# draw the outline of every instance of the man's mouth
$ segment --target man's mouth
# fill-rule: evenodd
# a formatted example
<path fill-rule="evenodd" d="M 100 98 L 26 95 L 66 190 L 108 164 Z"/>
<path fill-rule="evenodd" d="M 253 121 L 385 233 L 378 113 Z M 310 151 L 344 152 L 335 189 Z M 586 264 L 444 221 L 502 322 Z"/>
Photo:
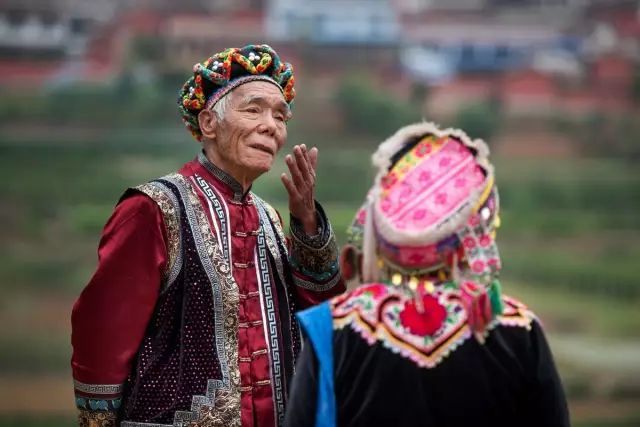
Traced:
<path fill-rule="evenodd" d="M 251 147 L 260 151 L 264 152 L 273 156 L 275 155 L 275 153 L 273 149 L 265 145 L 257 144 L 252 144 Z"/>

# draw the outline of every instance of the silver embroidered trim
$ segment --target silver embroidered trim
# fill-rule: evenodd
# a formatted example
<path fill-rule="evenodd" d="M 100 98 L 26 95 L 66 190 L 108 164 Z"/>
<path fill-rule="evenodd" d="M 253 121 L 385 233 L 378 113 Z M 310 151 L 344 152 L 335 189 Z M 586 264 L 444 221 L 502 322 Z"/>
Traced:
<path fill-rule="evenodd" d="M 284 420 L 284 396 L 282 376 L 283 376 L 282 362 L 280 356 L 278 333 L 278 325 L 270 272 L 263 225 L 257 237 L 256 261 L 258 280 L 260 285 L 261 295 L 261 304 L 263 311 L 263 319 L 267 320 L 264 325 L 266 340 L 269 346 L 270 363 L 271 373 L 271 384 L 273 392 L 277 421 L 278 426 L 282 424 Z"/>
<path fill-rule="evenodd" d="M 211 173 L 219 179 L 226 184 L 233 190 L 234 194 L 234 201 L 238 202 L 241 201 L 244 195 L 242 186 L 237 180 L 227 173 L 218 167 L 209 160 L 203 152 L 198 153 L 198 160 L 201 165 Z"/>
<path fill-rule="evenodd" d="M 224 352 L 224 326 L 221 321 L 224 317 L 220 283 L 210 258 L 210 254 L 204 252 L 205 244 L 197 219 L 194 209 L 190 202 L 187 194 L 188 190 L 183 182 L 176 176 L 165 177 L 165 179 L 175 185 L 181 194 L 181 198 L 184 204 L 187 218 L 194 237 L 194 242 L 199 254 L 200 259 L 212 285 L 215 318 L 216 350 L 221 368 L 223 380 L 208 380 L 213 382 L 216 388 L 229 389 L 229 375 Z"/>
<path fill-rule="evenodd" d="M 123 384 L 88 384 L 80 382 L 81 381 L 74 380 L 74 386 L 76 390 L 86 393 L 99 395 L 104 394 L 104 395 L 117 394 L 122 393 L 123 388 Z"/>
<path fill-rule="evenodd" d="M 198 254 L 212 287 L 214 310 L 214 326 L 216 337 L 216 351 L 222 374 L 222 380 L 209 379 L 205 396 L 193 396 L 192 401 L 191 411 L 175 411 L 173 427 L 181 427 L 197 419 L 204 413 L 210 414 L 222 411 L 213 421 L 215 425 L 225 425 L 240 426 L 240 413 L 239 372 L 237 364 L 237 340 L 233 342 L 226 342 L 225 329 L 232 329 L 237 335 L 237 308 L 239 300 L 237 284 L 233 278 L 220 248 L 214 238 L 210 240 L 211 247 L 206 245 L 203 233 L 211 233 L 208 222 L 201 224 L 197 217 L 192 201 L 198 203 L 196 192 L 180 174 L 165 176 L 164 179 L 175 185 L 179 192 L 185 207 L 185 213 L 191 229 Z M 223 293 L 230 312 L 225 316 Z M 238 414 L 224 413 L 232 409 L 235 412 L 236 405 Z M 235 406 L 233 408 L 225 407 L 224 403 Z M 221 278 L 224 283 L 226 289 L 222 289 Z"/>
<path fill-rule="evenodd" d="M 175 255 L 175 259 L 171 260 L 171 242 L 168 242 L 167 248 L 167 252 L 169 256 L 170 268 L 163 280 L 161 289 L 161 293 L 165 292 L 175 281 L 181 270 L 183 261 L 182 248 L 182 231 L 180 225 L 181 220 L 180 215 L 181 210 L 178 200 L 175 196 L 174 193 L 158 182 L 153 181 L 135 188 L 150 197 L 162 211 L 163 219 L 166 223 L 165 215 L 168 213 L 164 211 L 161 200 L 156 200 L 156 195 L 146 189 L 152 187 L 168 197 L 174 209 L 177 232 L 177 250 Z M 170 231 L 170 225 L 165 223 L 165 226 L 169 235 L 168 238 L 172 238 Z"/>
<path fill-rule="evenodd" d="M 120 424 L 121 427 L 184 427 L 184 423 L 178 426 L 175 424 L 162 424 L 146 423 L 138 422 L 126 421 L 122 421 Z"/>
<path fill-rule="evenodd" d="M 278 237 L 283 247 L 286 251 L 286 241 L 283 235 L 276 236 L 271 225 L 273 220 L 268 216 L 266 204 L 262 199 L 252 194 L 256 203 L 255 203 L 259 216 L 261 226 L 261 230 L 265 233 L 267 246 L 274 259 L 278 276 L 282 283 L 286 283 L 285 281 L 283 261 L 279 250 L 278 249 Z"/>
<path fill-rule="evenodd" d="M 281 226 L 280 221 L 274 208 L 254 193 L 252 191 L 251 195 L 254 200 L 256 205 L 260 205 L 262 212 L 259 210 L 261 216 L 261 220 L 263 219 L 271 222 L 276 230 L 277 236 L 282 245 L 286 255 L 288 256 L 288 250 L 285 237 Z M 273 230 L 267 230 L 267 237 L 273 234 Z M 275 238 L 273 241 L 275 242 Z"/>
<path fill-rule="evenodd" d="M 178 223 L 178 231 L 179 235 L 178 242 L 178 249 L 175 260 L 170 270 L 165 287 L 162 292 L 166 291 L 175 281 L 181 270 L 183 261 L 182 246 L 182 237 L 181 220 L 180 213 L 181 211 L 179 202 L 174 193 L 165 186 L 157 182 L 152 182 L 149 184 L 162 191 L 168 196 L 174 206 Z"/>
<path fill-rule="evenodd" d="M 214 189 L 203 178 L 196 174 L 195 178 L 198 185 L 214 207 L 215 213 L 220 221 L 221 226 L 220 229 L 220 234 L 223 251 L 223 254 L 230 266 L 231 264 L 231 258 L 228 221 L 227 220 L 227 216 L 224 208 Z"/>

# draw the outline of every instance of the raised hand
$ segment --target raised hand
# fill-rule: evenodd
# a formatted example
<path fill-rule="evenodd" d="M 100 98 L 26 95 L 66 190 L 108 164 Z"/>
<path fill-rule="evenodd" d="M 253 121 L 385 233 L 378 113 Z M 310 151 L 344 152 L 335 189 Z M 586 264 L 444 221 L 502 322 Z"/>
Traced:
<path fill-rule="evenodd" d="M 317 235 L 317 224 L 315 204 L 315 193 L 316 169 L 318 153 L 318 149 L 314 147 L 308 150 L 305 144 L 293 146 L 293 154 L 286 154 L 285 161 L 291 174 L 291 178 L 285 173 L 281 174 L 281 179 L 289 196 L 289 208 L 291 215 L 298 219 L 303 225 L 305 232 L 310 235 Z"/>

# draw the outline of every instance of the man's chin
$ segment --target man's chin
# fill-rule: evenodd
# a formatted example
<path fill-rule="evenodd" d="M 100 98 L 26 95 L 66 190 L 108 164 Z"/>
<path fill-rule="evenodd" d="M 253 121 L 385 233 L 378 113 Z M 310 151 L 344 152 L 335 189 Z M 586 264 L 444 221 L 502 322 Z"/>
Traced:
<path fill-rule="evenodd" d="M 273 165 L 273 160 L 272 160 L 268 162 L 257 162 L 253 164 L 249 165 L 246 167 L 252 171 L 254 175 L 259 176 L 270 171 Z"/>

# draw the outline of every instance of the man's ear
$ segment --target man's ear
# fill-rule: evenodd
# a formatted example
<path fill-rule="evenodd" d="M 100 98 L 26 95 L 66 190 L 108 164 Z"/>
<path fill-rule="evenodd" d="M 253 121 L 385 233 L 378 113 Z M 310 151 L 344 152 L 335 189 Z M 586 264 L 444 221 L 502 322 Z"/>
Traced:
<path fill-rule="evenodd" d="M 211 140 L 215 140 L 218 123 L 218 118 L 216 114 L 212 111 L 208 109 L 203 109 L 198 115 L 198 121 L 201 133 L 206 138 Z"/>
<path fill-rule="evenodd" d="M 348 281 L 358 277 L 359 273 L 358 256 L 358 251 L 356 247 L 352 245 L 348 244 L 342 247 L 339 259 L 341 274 L 344 279 Z"/>

